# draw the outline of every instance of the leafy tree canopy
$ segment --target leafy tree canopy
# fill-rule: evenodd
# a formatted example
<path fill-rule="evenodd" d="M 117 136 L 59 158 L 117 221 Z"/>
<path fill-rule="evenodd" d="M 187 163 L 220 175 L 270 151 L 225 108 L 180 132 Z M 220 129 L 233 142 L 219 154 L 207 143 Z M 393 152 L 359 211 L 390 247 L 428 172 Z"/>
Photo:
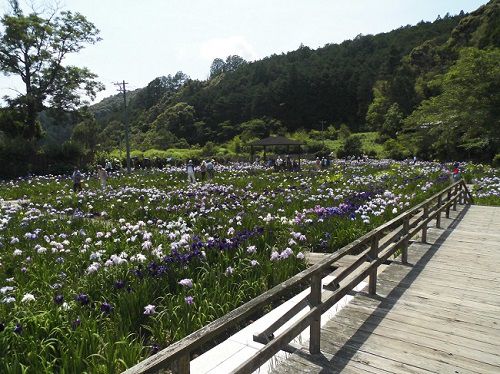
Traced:
<path fill-rule="evenodd" d="M 11 13 L 4 15 L 0 21 L 0 70 L 8 75 L 16 75 L 21 78 L 24 84 L 24 91 L 14 98 L 8 98 L 9 105 L 19 111 L 22 115 L 25 126 L 24 133 L 25 138 L 31 139 L 37 136 L 37 116 L 44 108 L 49 107 L 69 110 L 74 109 L 82 104 L 81 96 L 86 95 L 93 99 L 97 92 L 103 89 L 103 85 L 95 80 L 97 76 L 87 69 L 63 64 L 65 57 L 69 54 L 78 52 L 87 44 L 93 44 L 100 40 L 98 36 L 99 30 L 81 14 L 68 11 L 55 11 L 51 14 L 45 15 L 33 11 L 26 16 L 21 9 L 17 0 L 11 0 Z"/>
<path fill-rule="evenodd" d="M 405 120 L 406 130 L 418 134 L 412 139 L 418 143 L 420 149 L 428 152 L 430 157 L 449 158 L 463 158 L 463 155 L 479 159 L 491 159 L 500 147 L 499 131 L 500 127 L 500 64 L 500 48 L 494 48 L 487 50 L 481 50 L 474 48 L 465 48 L 461 50 L 459 60 L 440 78 L 441 94 L 423 101 L 419 107 Z"/>
<path fill-rule="evenodd" d="M 241 57 L 237 55 L 231 55 L 226 58 L 225 62 L 223 59 L 219 58 L 214 59 L 210 68 L 210 78 L 215 77 L 225 72 L 230 72 L 234 71 L 241 66 L 245 65 L 248 62 Z"/>

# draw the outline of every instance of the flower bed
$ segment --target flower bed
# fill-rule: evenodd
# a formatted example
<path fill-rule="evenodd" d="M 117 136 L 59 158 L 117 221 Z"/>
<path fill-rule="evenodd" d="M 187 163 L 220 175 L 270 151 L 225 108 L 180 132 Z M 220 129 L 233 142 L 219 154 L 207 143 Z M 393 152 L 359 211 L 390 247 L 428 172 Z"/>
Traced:
<path fill-rule="evenodd" d="M 0 372 L 19 372 L 27 365 L 32 372 L 119 372 L 203 326 L 307 267 L 304 255 L 309 251 L 333 252 L 361 235 L 428 197 L 449 184 L 449 172 L 439 164 L 423 163 L 412 165 L 388 161 L 336 163 L 329 169 L 316 172 L 308 169 L 299 173 L 274 173 L 260 168 L 238 163 L 218 169 L 215 178 L 210 182 L 187 185 L 183 170 L 174 168 L 138 172 L 131 176 L 116 173 L 110 178 L 108 191 L 100 191 L 97 180 L 90 176 L 85 179 L 83 193 L 72 193 L 69 179 L 58 175 L 12 181 L 0 186 L 3 199 L 28 198 L 28 205 L 0 208 L 0 330 Z"/>

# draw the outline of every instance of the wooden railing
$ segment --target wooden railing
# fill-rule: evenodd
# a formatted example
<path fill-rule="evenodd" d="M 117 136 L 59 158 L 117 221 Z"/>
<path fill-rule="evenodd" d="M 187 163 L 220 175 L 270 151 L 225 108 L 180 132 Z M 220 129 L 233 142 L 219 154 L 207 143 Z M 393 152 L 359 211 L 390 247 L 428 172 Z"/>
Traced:
<path fill-rule="evenodd" d="M 238 325 L 249 320 L 252 315 L 282 296 L 296 291 L 298 286 L 310 285 L 311 290 L 308 296 L 301 300 L 262 333 L 254 335 L 254 340 L 265 344 L 255 355 L 235 369 L 234 373 L 250 373 L 258 368 L 278 352 L 288 346 L 291 341 L 309 326 L 310 332 L 309 350 L 312 355 L 320 352 L 320 319 L 323 314 L 351 291 L 368 276 L 369 280 L 368 290 L 370 294 L 376 294 L 377 271 L 378 267 L 399 251 L 403 263 L 407 263 L 407 253 L 410 239 L 421 231 L 421 241 L 426 243 L 428 225 L 432 220 L 436 219 L 436 227 L 441 227 L 441 216 L 443 212 L 449 217 L 450 209 L 456 210 L 458 204 L 473 203 L 472 197 L 466 186 L 465 182 L 461 180 L 453 184 L 421 203 L 371 231 L 305 270 L 186 337 L 124 372 L 128 374 L 157 372 L 162 369 L 170 368 L 175 372 L 184 374 L 190 372 L 190 357 L 192 353 Z M 322 287 L 322 278 L 326 272 L 331 272 L 331 265 L 347 255 L 356 255 L 356 260 L 341 271 L 332 282 Z M 275 338 L 274 333 L 307 305 L 311 307 L 309 311 Z"/>

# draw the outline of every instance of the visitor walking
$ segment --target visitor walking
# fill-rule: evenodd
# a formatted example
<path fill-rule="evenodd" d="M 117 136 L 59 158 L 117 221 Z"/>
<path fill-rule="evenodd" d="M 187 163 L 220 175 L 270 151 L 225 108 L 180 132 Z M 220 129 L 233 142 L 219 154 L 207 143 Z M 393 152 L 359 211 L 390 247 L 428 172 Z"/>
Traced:
<path fill-rule="evenodd" d="M 106 160 L 105 165 L 105 169 L 108 174 L 109 175 L 112 171 L 113 167 L 111 162 L 108 160 Z"/>
<path fill-rule="evenodd" d="M 453 170 L 452 175 L 454 183 L 455 182 L 459 181 L 461 177 L 460 170 L 460 164 L 457 162 L 455 162 L 453 166 Z"/>
<path fill-rule="evenodd" d="M 321 169 L 326 169 L 327 165 L 327 161 L 325 157 L 324 156 L 321 160 Z"/>
<path fill-rule="evenodd" d="M 213 160 L 209 160 L 206 164 L 207 169 L 208 177 L 210 180 L 213 179 L 215 171 L 214 164 L 214 160 L 212 159 Z"/>
<path fill-rule="evenodd" d="M 100 165 L 98 167 L 97 174 L 99 181 L 100 179 L 101 189 L 104 190 L 106 189 L 106 186 L 108 175 L 107 171 Z"/>
<path fill-rule="evenodd" d="M 186 166 L 186 170 L 188 175 L 188 182 L 191 183 L 195 183 L 196 181 L 194 167 L 192 160 L 189 160 L 189 161 Z"/>
<path fill-rule="evenodd" d="M 81 186 L 82 178 L 83 178 L 81 173 L 77 167 L 75 165 L 74 170 L 74 171 L 71 177 L 71 178 L 73 182 L 73 190 L 75 193 L 82 190 L 82 184 Z"/>
<path fill-rule="evenodd" d="M 204 181 L 206 176 L 207 170 L 207 164 L 205 160 L 203 160 L 200 166 L 201 180 Z"/>

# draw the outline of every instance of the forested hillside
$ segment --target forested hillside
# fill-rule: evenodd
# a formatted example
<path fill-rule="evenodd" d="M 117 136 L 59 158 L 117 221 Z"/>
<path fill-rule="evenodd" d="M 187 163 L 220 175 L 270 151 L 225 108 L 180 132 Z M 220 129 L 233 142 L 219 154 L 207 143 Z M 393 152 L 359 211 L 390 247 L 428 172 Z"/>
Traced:
<path fill-rule="evenodd" d="M 470 14 L 439 17 L 433 22 L 425 22 L 376 35 L 359 35 L 355 39 L 313 50 L 303 45 L 295 51 L 247 63 L 237 56 L 229 56 L 225 61 L 218 59 L 212 64 L 210 80 L 204 81 L 191 80 L 182 73 L 153 80 L 148 86 L 135 92 L 129 103 L 133 146 L 138 149 L 180 147 L 197 144 L 202 145 L 209 141 L 221 144 L 236 137 L 243 141 L 275 133 L 330 129 L 324 136 L 337 137 L 335 130 L 344 124 L 351 132 L 374 131 L 380 133 L 379 143 L 383 144 L 387 155 L 399 158 L 415 154 L 425 158 L 470 158 L 491 160 L 498 149 L 498 137 L 494 134 L 498 128 L 498 70 L 496 62 L 499 44 L 499 0 L 494 0 Z M 93 107 L 99 126 L 103 129 L 102 143 L 109 147 L 117 146 L 121 132 L 122 108 L 121 98 L 116 96 Z M 460 115 L 464 98 L 470 97 L 468 116 Z M 461 86 L 465 83 L 451 79 L 457 75 L 463 77 L 474 90 Z M 477 69 L 483 69 L 485 74 L 472 76 Z"/>
<path fill-rule="evenodd" d="M 360 35 L 354 39 L 338 44 L 332 44 L 315 50 L 302 46 L 297 50 L 286 54 L 276 55 L 251 63 L 241 63 L 236 69 L 223 69 L 206 81 L 190 80 L 179 72 L 175 77 L 157 78 L 131 98 L 130 105 L 134 145 L 139 148 L 166 147 L 182 143 L 203 144 L 207 141 L 223 142 L 228 140 L 254 124 L 247 121 L 262 119 L 269 128 L 291 132 L 300 129 L 320 129 L 322 120 L 326 126 L 345 124 L 354 132 L 365 128 L 365 116 L 373 97 L 373 86 L 379 79 L 395 79 L 399 84 L 394 89 L 396 95 L 406 97 L 412 89 L 413 81 L 401 67 L 402 58 L 426 41 L 438 45 L 447 41 L 451 33 L 465 15 L 456 16 L 446 16 L 433 22 L 422 22 L 414 26 L 405 26 L 391 32 L 375 35 Z M 119 129 L 112 120 L 121 121 L 121 97 L 112 97 L 92 108 L 100 125 L 105 127 L 106 140 L 116 138 L 108 127 Z M 410 112 L 415 102 L 404 103 L 405 110 Z"/>

